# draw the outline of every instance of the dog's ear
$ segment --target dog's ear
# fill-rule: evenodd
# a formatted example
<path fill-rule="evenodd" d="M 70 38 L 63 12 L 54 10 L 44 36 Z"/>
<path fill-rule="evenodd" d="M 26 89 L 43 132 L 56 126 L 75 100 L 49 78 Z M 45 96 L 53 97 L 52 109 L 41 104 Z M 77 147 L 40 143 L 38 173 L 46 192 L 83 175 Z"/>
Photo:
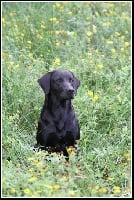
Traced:
<path fill-rule="evenodd" d="M 74 76 L 75 80 L 74 83 L 75 81 L 75 88 L 77 89 L 80 85 L 80 80 L 79 80 Z"/>
<path fill-rule="evenodd" d="M 76 93 L 77 91 L 77 90 L 80 85 L 80 80 L 79 80 L 75 77 L 73 73 L 72 73 L 74 77 L 74 85 Z"/>
<path fill-rule="evenodd" d="M 38 82 L 41 87 L 45 93 L 45 94 L 49 94 L 50 88 L 50 84 L 51 72 L 48 72 L 48 73 L 44 75 L 39 79 L 38 78 Z"/>

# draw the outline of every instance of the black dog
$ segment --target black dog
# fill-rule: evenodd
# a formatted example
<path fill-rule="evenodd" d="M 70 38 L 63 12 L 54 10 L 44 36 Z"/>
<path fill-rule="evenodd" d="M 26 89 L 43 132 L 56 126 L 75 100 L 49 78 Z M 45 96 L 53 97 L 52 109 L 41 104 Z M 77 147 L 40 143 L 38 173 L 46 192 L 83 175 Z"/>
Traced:
<path fill-rule="evenodd" d="M 80 85 L 80 81 L 73 75 L 73 73 L 67 70 L 55 70 L 53 71 L 48 73 L 41 77 L 38 81 L 45 93 L 45 100 L 44 104 L 38 123 L 37 135 L 36 136 L 37 142 L 37 146 L 41 145 L 46 150 L 58 152 L 62 151 L 68 161 L 69 157 L 66 147 L 73 146 L 75 147 L 76 141 L 76 140 L 80 139 L 80 131 L 78 121 L 74 112 L 74 110 L 71 103 L 71 99 L 73 99 L 76 94 L 77 89 Z"/>

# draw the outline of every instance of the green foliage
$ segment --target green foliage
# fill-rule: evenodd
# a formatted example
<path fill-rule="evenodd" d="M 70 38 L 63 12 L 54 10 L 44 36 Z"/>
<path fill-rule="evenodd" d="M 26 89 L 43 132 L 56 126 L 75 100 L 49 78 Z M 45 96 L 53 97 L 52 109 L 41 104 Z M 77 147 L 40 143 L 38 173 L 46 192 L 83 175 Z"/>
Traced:
<path fill-rule="evenodd" d="M 2 58 L 2 150 L 3 163 L 2 170 L 2 189 L 3 197 L 126 197 L 131 196 L 131 124 L 130 120 L 131 116 L 131 55 L 130 51 L 131 43 L 131 2 L 2 2 L 2 43 L 3 45 Z M 66 163 L 63 157 L 54 153 L 50 156 L 45 152 L 34 152 L 33 147 L 36 142 L 36 132 L 37 122 L 44 99 L 44 94 L 37 81 L 41 76 L 47 72 L 59 68 L 69 69 L 74 72 L 81 82 L 77 95 L 73 102 L 79 120 L 81 132 L 81 138 L 78 144 L 79 154 L 78 159 L 71 151 L 70 156 L 70 162 Z"/>

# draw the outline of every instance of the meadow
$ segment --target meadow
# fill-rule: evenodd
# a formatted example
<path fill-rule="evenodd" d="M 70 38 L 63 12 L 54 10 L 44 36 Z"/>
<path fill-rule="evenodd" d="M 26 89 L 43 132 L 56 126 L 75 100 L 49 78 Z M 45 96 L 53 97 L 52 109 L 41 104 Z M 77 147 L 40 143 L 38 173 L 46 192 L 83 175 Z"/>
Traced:
<path fill-rule="evenodd" d="M 2 2 L 2 138 L 2 197 L 8 197 L 88 197 L 131 197 L 131 2 Z M 50 155 L 43 151 L 33 151 L 33 147 L 36 142 L 36 129 L 39 116 L 44 100 L 44 94 L 37 81 L 42 75 L 49 71 L 62 68 L 71 70 L 81 80 L 81 85 L 78 90 L 77 95 L 72 102 L 78 117 L 81 131 L 81 137 L 78 144 L 79 156 L 75 156 L 73 151 L 69 148 L 70 156 L 70 162 L 66 163 L 63 157 L 54 153 Z"/>

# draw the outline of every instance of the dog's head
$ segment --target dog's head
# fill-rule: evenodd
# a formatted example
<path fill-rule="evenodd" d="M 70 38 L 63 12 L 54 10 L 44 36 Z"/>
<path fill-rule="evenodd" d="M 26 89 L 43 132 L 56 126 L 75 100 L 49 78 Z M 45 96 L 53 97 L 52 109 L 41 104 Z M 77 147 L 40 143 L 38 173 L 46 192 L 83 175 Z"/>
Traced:
<path fill-rule="evenodd" d="M 51 72 L 49 72 L 40 78 L 38 81 L 43 90 L 44 90 L 45 94 L 48 94 L 52 92 L 57 96 L 59 100 L 62 100 L 73 99 L 76 94 L 77 90 L 80 85 L 80 81 L 76 78 L 72 72 L 68 70 L 55 70 Z"/>

